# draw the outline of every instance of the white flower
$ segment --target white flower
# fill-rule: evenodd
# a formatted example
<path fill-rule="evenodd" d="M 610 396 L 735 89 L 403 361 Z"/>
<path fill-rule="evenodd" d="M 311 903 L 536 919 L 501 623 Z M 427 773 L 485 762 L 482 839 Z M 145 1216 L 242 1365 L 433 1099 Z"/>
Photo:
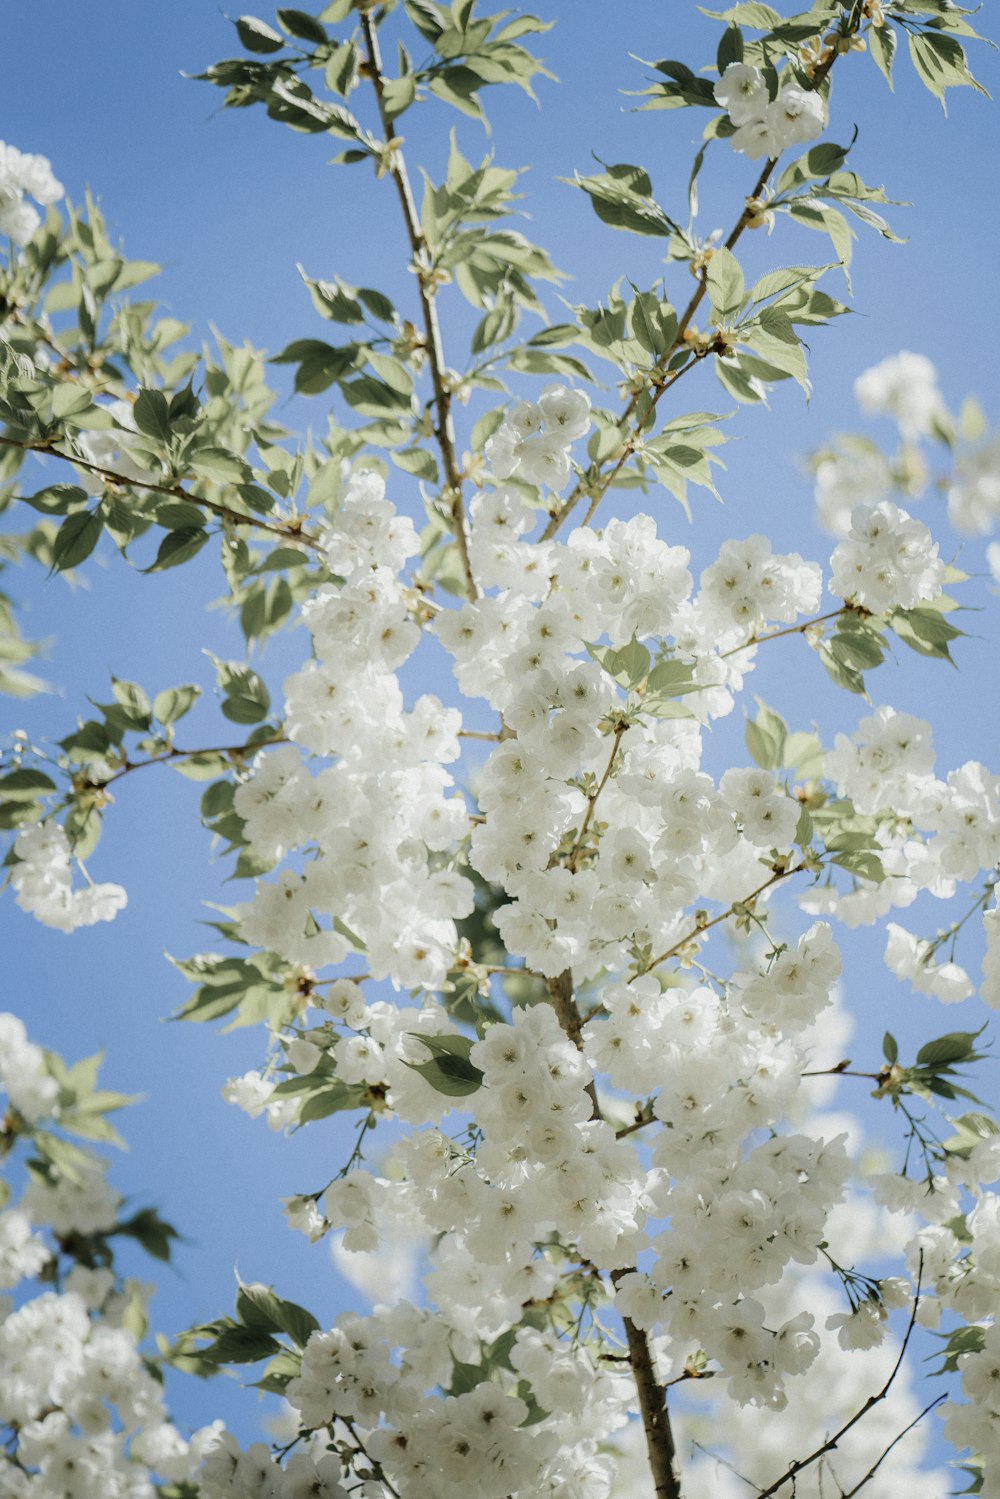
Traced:
<path fill-rule="evenodd" d="M 854 382 L 854 395 L 864 415 L 889 415 L 895 420 L 903 438 L 912 439 L 927 435 L 931 431 L 934 418 L 944 410 L 937 386 L 937 373 L 931 361 L 924 356 L 907 351 L 903 351 L 864 371 Z"/>
<path fill-rule="evenodd" d="M 763 76 L 757 67 L 734 62 L 728 65 L 714 88 L 715 100 L 728 111 L 733 124 L 738 127 L 762 118 L 769 102 L 768 92 Z"/>
<path fill-rule="evenodd" d="M 884 955 L 886 964 L 898 977 L 907 979 L 919 992 L 936 997 L 944 1003 L 957 1003 L 971 995 L 974 987 L 965 971 L 952 961 L 939 964 L 934 962 L 929 943 L 923 942 L 895 923 L 887 923 L 888 939 Z"/>

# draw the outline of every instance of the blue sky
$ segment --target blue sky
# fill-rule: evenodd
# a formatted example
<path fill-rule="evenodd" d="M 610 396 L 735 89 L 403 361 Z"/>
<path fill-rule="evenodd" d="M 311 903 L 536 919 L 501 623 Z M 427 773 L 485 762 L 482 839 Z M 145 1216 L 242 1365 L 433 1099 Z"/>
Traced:
<path fill-rule="evenodd" d="M 363 167 L 336 170 L 326 163 L 339 144 L 290 132 L 256 111 L 220 111 L 221 93 L 182 76 L 241 50 L 223 12 L 196 0 L 161 5 L 48 3 L 10 8 L 4 18 L 9 64 L 0 96 L 0 139 L 46 155 L 75 201 L 89 184 L 130 255 L 164 263 L 151 292 L 202 341 L 213 329 L 275 352 L 293 338 L 327 336 L 295 269 L 386 288 L 402 308 L 413 301 L 394 194 Z M 197 786 L 157 770 L 123 784 L 92 873 L 127 885 L 131 904 L 115 924 L 67 937 L 44 931 L 5 900 L 0 910 L 7 983 L 0 1003 L 25 1017 L 34 1038 L 74 1056 L 107 1047 L 106 1085 L 146 1096 L 124 1121 L 131 1154 L 115 1163 L 116 1179 L 136 1199 L 156 1201 L 187 1237 L 155 1303 L 155 1324 L 168 1332 L 230 1308 L 235 1266 L 332 1318 L 353 1295 L 332 1274 L 324 1251 L 284 1231 L 276 1199 L 324 1183 L 351 1148 L 333 1123 L 282 1141 L 220 1101 L 220 1082 L 260 1060 L 262 1035 L 163 1023 L 187 989 L 162 956 L 212 946 L 203 900 L 233 901 L 195 817 Z M 703 567 L 724 537 L 765 530 L 779 549 L 824 556 L 800 459 L 835 429 L 858 426 L 850 388 L 858 371 L 903 347 L 929 355 L 952 407 L 973 390 L 997 422 L 997 205 L 989 174 L 998 157 L 998 110 L 969 89 L 951 92 L 947 120 L 902 59 L 894 95 L 866 57 L 838 65 L 830 137 L 844 142 L 858 126 L 853 168 L 913 207 L 888 210 L 903 246 L 864 233 L 856 245 L 855 314 L 816 334 L 811 364 L 816 393 L 809 407 L 795 388 L 778 389 L 770 409 L 738 413 L 721 483 L 725 506 L 696 493 L 692 528 L 665 494 L 647 499 L 669 540 L 691 546 Z M 539 1 L 536 13 L 558 24 L 535 45 L 561 83 L 538 80 L 539 106 L 513 90 L 486 93 L 494 136 L 440 106 L 404 117 L 407 156 L 440 177 L 452 124 L 469 158 L 494 148 L 499 164 L 525 166 L 525 228 L 571 276 L 563 295 L 593 305 L 621 275 L 646 286 L 663 271 L 658 242 L 616 233 L 598 224 L 584 195 L 556 180 L 593 167 L 592 156 L 645 165 L 661 201 L 682 216 L 687 173 L 704 116 L 698 111 L 637 113 L 621 90 L 642 88 L 646 71 L 632 57 L 676 56 L 696 68 L 713 60 L 718 29 L 685 0 Z M 222 590 L 207 554 L 186 569 L 141 579 L 111 553 L 96 554 L 77 589 L 22 572 L 28 633 L 53 637 L 43 671 L 56 691 L 3 713 L 36 736 L 65 734 L 86 696 L 103 697 L 111 672 L 151 687 L 212 679 L 201 649 L 238 657 L 242 640 L 220 611 L 202 607 Z M 886 665 L 872 685 L 876 699 L 933 718 L 940 766 L 997 757 L 996 673 L 987 620 L 971 615 L 973 638 L 959 644 L 960 673 L 913 657 Z M 889 1024 L 933 1034 L 974 1020 L 971 1008 L 945 1013 L 905 991 L 881 968 L 880 937 L 857 933 L 852 982 L 872 1035 Z M 790 642 L 752 685 L 801 728 L 817 719 L 828 743 L 860 705 L 831 693 L 801 642 Z M 719 144 L 703 172 L 703 226 L 730 228 L 753 170 Z M 779 226 L 773 238 L 747 235 L 741 245 L 750 273 L 778 264 L 830 259 L 826 240 Z M 246 1428 L 247 1401 L 197 1389 L 177 1394 L 179 1415 L 193 1422 L 219 1412 Z M 278 415 L 297 431 L 325 428 L 328 396 L 280 405 Z M 269 647 L 262 668 L 275 687 L 306 648 L 301 631 Z M 719 730 L 707 758 L 718 770 L 742 733 L 738 720 Z M 726 411 L 730 404 L 706 371 L 690 407 Z M 185 720 L 182 743 L 218 730 L 210 703 Z M 996 55 L 977 47 L 973 67 L 993 93 L 999 77 Z M 467 309 L 441 299 L 445 330 L 468 328 Z M 684 268 L 669 271 L 675 301 L 686 301 L 691 285 Z M 962 555 L 968 570 L 982 572 L 982 548 L 975 542 Z M 991 597 L 981 579 L 968 585 L 968 598 L 985 606 Z M 922 509 L 949 551 L 948 526 Z M 393 497 L 409 503 L 401 474 Z"/>

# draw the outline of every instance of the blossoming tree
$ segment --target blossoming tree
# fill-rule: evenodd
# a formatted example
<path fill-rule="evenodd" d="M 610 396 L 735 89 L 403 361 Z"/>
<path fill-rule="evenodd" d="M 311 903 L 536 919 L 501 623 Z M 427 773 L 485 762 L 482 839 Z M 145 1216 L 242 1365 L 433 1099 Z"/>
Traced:
<path fill-rule="evenodd" d="M 966 1085 L 987 1044 L 981 1023 L 853 1064 L 833 1053 L 843 934 L 884 922 L 888 968 L 946 1004 L 974 993 L 961 950 L 973 917 L 986 931 L 981 1002 L 1000 1009 L 1000 779 L 976 761 L 937 775 L 930 723 L 881 702 L 878 667 L 893 648 L 950 660 L 964 573 L 944 561 L 930 526 L 907 512 L 940 448 L 954 527 L 987 532 L 1000 510 L 997 453 L 973 404 L 950 417 L 926 359 L 901 353 L 857 381 L 861 411 L 895 417 L 902 445 L 893 455 L 855 434 L 814 455 L 819 516 L 836 537 L 828 568 L 741 532 L 700 572 L 632 501 L 713 489 L 722 418 L 680 400 L 714 381 L 747 415 L 787 378 L 808 389 L 806 340 L 847 309 L 828 287 L 851 257 L 849 217 L 891 239 L 876 189 L 848 165 L 835 94 L 841 69 L 892 72 L 899 42 L 931 93 L 974 83 L 966 61 L 971 14 L 947 0 L 820 0 L 793 17 L 756 2 L 722 10 L 716 59 L 652 64 L 645 108 L 695 110 L 706 122 L 684 211 L 662 207 L 642 166 L 619 163 L 574 179 L 606 226 L 661 241 L 664 277 L 550 317 L 550 258 L 510 224 L 517 173 L 451 148 L 445 180 L 416 182 L 403 122 L 427 106 L 482 118 L 486 85 L 532 86 L 538 19 L 480 14 L 473 0 L 334 0 L 318 15 L 295 9 L 235 22 L 242 53 L 202 74 L 234 107 L 261 105 L 278 125 L 339 140 L 343 164 L 372 167 L 398 201 L 411 304 L 398 310 L 383 290 L 305 278 L 317 315 L 348 334 L 296 339 L 275 357 L 335 413 L 323 439 L 297 442 L 273 419 L 261 359 L 223 344 L 219 357 L 177 350 L 173 327 L 130 293 L 150 272 L 112 244 L 97 206 L 57 208 L 63 192 L 45 159 L 0 145 L 0 230 L 12 247 L 0 280 L 0 477 L 10 514 L 41 513 L 10 545 L 58 572 L 83 571 L 102 538 L 154 574 L 215 548 L 249 649 L 298 617 L 311 648 L 275 696 L 250 661 L 214 660 L 224 731 L 196 749 L 175 736 L 200 689 L 120 680 L 52 746 L 11 738 L 0 775 L 10 900 L 60 932 L 116 918 L 127 893 L 87 871 L 120 780 L 166 764 L 203 785 L 199 812 L 247 884 L 216 925 L 220 948 L 177 963 L 194 988 L 182 1017 L 263 1024 L 261 1067 L 224 1084 L 230 1101 L 286 1131 L 353 1116 L 358 1143 L 335 1176 L 284 1202 L 290 1228 L 364 1256 L 406 1234 L 422 1243 L 422 1293 L 323 1325 L 284 1288 L 248 1282 L 212 1322 L 148 1343 L 144 1288 L 116 1268 L 113 1239 L 128 1236 L 165 1260 L 175 1232 L 151 1207 L 126 1213 L 99 1149 L 124 1098 L 98 1087 L 96 1058 L 70 1065 L 32 1042 L 20 1018 L 0 1016 L 1 1152 L 19 1166 L 0 1212 L 0 1382 L 0 1492 L 22 1499 L 299 1499 L 499 1499 L 858 1494 L 1000 1493 L 999 1130 Z M 841 720 L 818 731 L 796 720 L 795 700 L 748 710 L 745 754 L 715 778 L 702 765 L 704 730 L 741 706 L 759 656 L 776 648 L 843 688 Z M 288 1403 L 289 1440 L 244 1446 L 218 1422 L 185 1433 L 166 1415 L 165 1372 L 206 1376 L 232 1366 Z M 754 161 L 727 236 L 699 232 L 696 187 L 714 141 Z M 890 1118 L 891 1162 L 816 1117 L 835 1085 L 866 1089 Z M 14 607 L 4 604 L 0 686 L 32 690 Z M 831 263 L 786 265 L 780 239 L 798 223 L 828 236 Z M 947 902 L 943 927 L 928 937 L 885 918 L 922 897 Z M 773 229 L 775 267 L 748 284 L 740 258 L 747 235 Z M 929 1402 L 917 1388 L 912 1349 L 933 1328 L 940 1371 Z M 927 1413 L 940 1404 L 958 1473 L 926 1455 Z M 455 352 L 448 300 L 475 309 L 467 360 Z M 443 653 L 457 686 L 428 692 Z"/>

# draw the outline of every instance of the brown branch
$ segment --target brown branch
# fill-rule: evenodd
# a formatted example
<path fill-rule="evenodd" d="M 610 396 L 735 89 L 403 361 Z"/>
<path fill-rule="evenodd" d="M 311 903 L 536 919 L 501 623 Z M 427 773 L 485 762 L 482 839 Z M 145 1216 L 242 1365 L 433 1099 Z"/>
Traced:
<path fill-rule="evenodd" d="M 628 721 L 620 720 L 616 725 L 614 731 L 614 741 L 608 762 L 601 779 L 594 790 L 587 798 L 587 807 L 579 832 L 565 866 L 572 872 L 576 872 L 577 862 L 598 800 L 612 773 L 624 734 L 629 727 Z"/>
<path fill-rule="evenodd" d="M 680 316 L 672 343 L 659 358 L 642 390 L 632 395 L 619 421 L 619 428 L 625 428 L 634 415 L 642 395 L 648 390 L 651 394 L 651 404 L 624 438 L 624 444 L 608 473 L 602 477 L 599 471 L 591 481 L 581 478 L 566 499 L 555 512 L 541 534 L 540 540 L 551 539 L 584 495 L 591 496 L 585 523 L 589 524 L 598 504 L 636 448 L 651 413 L 683 372 L 706 355 L 692 355 L 692 360 L 676 372 L 673 379 L 667 379 L 666 366 L 673 355 L 685 346 L 685 336 L 707 292 L 707 279 L 703 270 L 697 288 Z M 779 159 L 777 155 L 767 160 L 744 204 L 740 216 L 724 243 L 728 251 L 734 248 L 753 218 L 756 204 L 764 190 Z M 820 90 L 840 53 L 835 50 L 816 70 L 806 86 L 810 91 Z M 861 4 L 858 0 L 842 33 L 845 37 L 854 35 L 861 26 Z"/>
<path fill-rule="evenodd" d="M 434 297 L 427 242 L 421 224 L 403 155 L 385 104 L 383 67 L 376 26 L 368 10 L 363 10 L 360 19 L 366 47 L 365 72 L 373 84 L 385 141 L 385 167 L 395 183 L 412 252 L 426 337 L 426 352 L 433 386 L 436 421 L 434 431 L 441 454 L 446 479 L 453 531 L 469 599 L 475 599 L 478 594 L 470 562 L 463 495 L 463 476 L 457 456 L 452 406 L 452 392 L 448 385 L 441 332 Z"/>
<path fill-rule="evenodd" d="M 281 524 L 270 523 L 254 516 L 235 511 L 224 505 L 192 493 L 179 484 L 132 478 L 54 447 L 50 440 L 26 441 L 0 435 L 0 443 L 27 451 L 53 456 L 123 487 L 150 490 L 200 506 L 217 516 L 234 524 L 252 526 L 320 551 L 320 543 L 313 537 L 301 531 L 299 520 Z"/>
<path fill-rule="evenodd" d="M 858 613 L 863 612 L 847 603 L 838 609 L 789 627 L 762 635 L 754 634 L 745 642 L 721 654 L 720 659 L 726 659 L 754 646 L 773 640 L 797 634 L 804 634 L 815 626 L 839 618 L 846 613 Z"/>
<path fill-rule="evenodd" d="M 642 973 L 646 973 L 676 954 L 689 943 L 737 913 L 736 906 L 747 906 L 764 892 L 785 878 L 808 869 L 810 866 L 804 862 L 782 869 L 776 869 L 769 878 L 743 899 L 734 903 L 726 910 L 710 920 L 695 923 L 689 931 L 669 948 L 648 963 Z M 630 984 L 642 974 L 636 974 L 629 980 Z"/>
<path fill-rule="evenodd" d="M 79 789 L 100 791 L 133 772 L 163 763 L 174 763 L 178 760 L 194 758 L 203 755 L 217 754 L 232 757 L 242 757 L 254 753 L 259 749 L 290 742 L 284 735 L 278 735 L 260 741 L 238 745 L 214 746 L 192 749 L 182 749 L 171 746 L 162 754 L 153 756 L 146 760 L 133 762 L 126 761 L 114 774 L 102 781 L 84 780 Z"/>
<path fill-rule="evenodd" d="M 622 1317 L 628 1345 L 628 1359 L 635 1381 L 656 1499 L 682 1499 L 675 1447 L 667 1405 L 666 1386 L 658 1383 L 648 1336 L 627 1317 Z M 556 978 L 547 981 L 548 992 L 561 1027 L 579 1051 L 583 1050 L 582 1021 L 575 999 L 571 972 L 567 970 Z M 602 1118 L 595 1086 L 592 1080 L 586 1090 L 592 1101 L 592 1119 Z M 611 1281 L 615 1285 L 630 1270 L 611 1271 Z"/>
<path fill-rule="evenodd" d="M 923 1261 L 923 1252 L 921 1249 L 914 1301 L 908 1325 L 895 1363 L 888 1377 L 879 1391 L 869 1397 L 859 1409 L 830 1437 L 805 1458 L 794 1461 L 783 1475 L 766 1488 L 758 1490 L 757 1499 L 767 1499 L 787 1483 L 793 1483 L 800 1472 L 837 1447 L 842 1437 L 886 1397 L 902 1365 L 915 1324 L 920 1301 Z"/>
<path fill-rule="evenodd" d="M 666 1385 L 658 1382 L 648 1337 L 628 1317 L 623 1318 L 629 1354 L 629 1359 L 636 1385 L 656 1499 L 682 1499 L 676 1452 L 668 1411 Z M 615 1286 L 628 1271 L 611 1271 L 611 1279 Z"/>
<path fill-rule="evenodd" d="M 877 1460 L 859 1482 L 848 1491 L 842 1495 L 840 1499 L 852 1499 L 874 1476 L 881 1464 L 895 1446 L 928 1414 L 949 1397 L 943 1392 L 924 1408 L 887 1446 Z"/>

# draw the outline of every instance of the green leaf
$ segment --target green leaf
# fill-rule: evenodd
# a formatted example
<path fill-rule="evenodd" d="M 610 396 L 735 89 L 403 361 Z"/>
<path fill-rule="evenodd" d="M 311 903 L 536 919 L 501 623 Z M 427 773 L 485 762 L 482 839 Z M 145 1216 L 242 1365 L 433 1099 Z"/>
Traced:
<path fill-rule="evenodd" d="M 782 767 L 787 736 L 787 726 L 782 718 L 758 699 L 758 713 L 755 721 L 748 720 L 745 727 L 745 736 L 747 747 L 754 761 L 763 769 L 771 770 Z"/>
<path fill-rule="evenodd" d="M 0 777 L 0 799 L 32 801 L 39 796 L 51 793 L 56 790 L 56 784 L 47 774 L 31 767 L 22 767 Z"/>
<path fill-rule="evenodd" d="M 432 1052 L 432 1061 L 422 1064 L 406 1062 L 405 1064 L 422 1075 L 435 1090 L 447 1096 L 464 1096 L 477 1092 L 485 1074 L 470 1061 L 469 1056 L 473 1042 L 471 1038 L 460 1036 L 442 1036 L 408 1033 Z"/>
<path fill-rule="evenodd" d="M 925 1044 L 917 1053 L 916 1062 L 918 1066 L 931 1068 L 954 1063 L 973 1060 L 976 1056 L 975 1043 L 983 1032 L 980 1030 L 972 1033 L 962 1032 L 949 1033 Z"/>
<path fill-rule="evenodd" d="M 897 36 L 895 31 L 888 23 L 879 27 L 871 26 L 867 33 L 870 51 L 874 61 L 885 78 L 889 88 L 893 90 L 892 68 L 897 46 Z"/>
<path fill-rule="evenodd" d="M 260 676 L 244 663 L 221 661 L 209 652 L 215 666 L 218 684 L 224 695 L 222 712 L 231 721 L 244 724 L 256 723 L 266 718 L 270 705 L 270 697 L 266 686 Z"/>
<path fill-rule="evenodd" d="M 171 427 L 168 403 L 163 391 L 152 389 L 141 389 L 133 406 L 133 414 L 138 430 L 164 444 L 169 442 L 171 435 Z"/>
<path fill-rule="evenodd" d="M 200 526 L 186 526 L 168 532 L 161 542 L 154 563 L 143 571 L 147 573 L 155 572 L 186 563 L 199 552 L 209 538 L 209 533 Z"/>
<path fill-rule="evenodd" d="M 260 1330 L 237 1325 L 225 1326 L 209 1345 L 198 1351 L 202 1357 L 216 1364 L 238 1364 L 255 1362 L 280 1352 L 283 1347 L 275 1338 Z"/>
<path fill-rule="evenodd" d="M 237 1294 L 236 1313 L 244 1326 L 269 1333 L 283 1332 L 290 1336 L 299 1348 L 303 1348 L 312 1332 L 319 1330 L 319 1322 L 309 1311 L 295 1303 L 283 1300 L 269 1287 L 260 1283 L 246 1284 L 241 1282 Z"/>
<path fill-rule="evenodd" d="M 945 92 L 949 87 L 970 86 L 981 92 L 986 93 L 970 73 L 963 48 L 954 37 L 935 31 L 925 31 L 921 33 L 908 32 L 909 52 L 915 71 L 928 90 L 945 106 Z"/>
<path fill-rule="evenodd" d="M 347 40 L 335 48 L 326 65 L 325 76 L 326 85 L 331 91 L 346 97 L 358 76 L 359 57 L 357 48 L 352 41 Z"/>
<path fill-rule="evenodd" d="M 193 684 L 187 684 L 172 688 L 164 689 L 155 696 L 152 709 L 154 717 L 165 726 L 171 724 L 188 712 L 201 693 L 201 688 Z"/>
<path fill-rule="evenodd" d="M 718 45 L 716 63 L 720 76 L 730 64 L 742 62 L 744 53 L 743 38 L 739 26 L 731 22 L 726 28 Z"/>
<path fill-rule="evenodd" d="M 191 468 L 196 472 L 228 483 L 239 484 L 248 483 L 252 476 L 249 465 L 241 458 L 221 448 L 209 447 L 196 450 L 188 459 Z"/>
<path fill-rule="evenodd" d="M 884 1035 L 882 1044 L 883 1054 L 887 1062 L 891 1065 L 895 1064 L 898 1058 L 898 1045 L 896 1039 L 890 1032 L 886 1031 Z"/>
<path fill-rule="evenodd" d="M 83 389 L 77 384 L 67 382 L 56 387 L 53 394 L 52 408 L 54 419 L 65 420 L 86 410 L 92 403 L 92 396 L 89 390 Z"/>
<path fill-rule="evenodd" d="M 282 8 L 277 11 L 278 23 L 288 32 L 295 37 L 317 45 L 325 45 L 328 40 L 326 30 L 315 17 L 299 9 Z"/>
<path fill-rule="evenodd" d="M 129 721 L 130 725 L 145 729 L 151 725 L 152 708 L 147 693 L 137 684 L 112 677 L 112 690 L 115 700 Z"/>
<path fill-rule="evenodd" d="M 931 608 L 917 608 L 910 610 L 895 609 L 890 617 L 890 625 L 894 633 L 912 649 L 922 655 L 953 661 L 947 644 L 952 640 L 962 636 L 966 633 L 950 624 L 941 613 Z"/>
<path fill-rule="evenodd" d="M 281 50 L 286 45 L 284 37 L 263 21 L 251 16 L 242 16 L 234 23 L 241 42 L 247 50 L 259 53 L 272 53 Z"/>
<path fill-rule="evenodd" d="M 87 558 L 94 549 L 101 535 L 103 527 L 100 519 L 94 512 L 81 511 L 70 515 L 64 520 L 55 537 L 52 550 L 53 570 L 64 571 L 76 566 Z"/>
<path fill-rule="evenodd" d="M 328 1085 L 318 1089 L 307 1098 L 301 1106 L 298 1113 L 298 1123 L 301 1125 L 328 1117 L 334 1113 L 359 1107 L 365 1100 L 366 1093 L 363 1085 L 351 1085 L 335 1080 Z"/>
<path fill-rule="evenodd" d="M 668 237 L 677 227 L 650 195 L 651 185 L 647 176 L 641 169 L 627 164 L 618 164 L 608 168 L 605 174 L 583 177 L 578 174 L 570 181 L 588 194 L 598 218 L 611 227 L 639 234 Z"/>
<path fill-rule="evenodd" d="M 633 637 L 629 644 L 619 649 L 610 647 L 586 644 L 586 649 L 593 659 L 619 684 L 629 689 L 637 687 L 649 673 L 651 662 L 649 651 Z"/>
<path fill-rule="evenodd" d="M 881 862 L 876 855 L 866 850 L 851 851 L 833 855 L 832 862 L 863 879 L 875 883 L 881 883 L 885 877 L 885 872 Z"/>
<path fill-rule="evenodd" d="M 149 1208 L 141 1210 L 125 1221 L 116 1225 L 113 1233 L 135 1238 L 152 1257 L 168 1262 L 171 1255 L 171 1241 L 180 1237 L 174 1227 L 161 1218 L 155 1209 Z"/>
<path fill-rule="evenodd" d="M 715 251 L 708 263 L 705 274 L 707 289 L 712 308 L 718 319 L 724 323 L 730 323 L 737 318 L 745 302 L 745 287 L 743 273 L 736 258 L 728 249 L 720 248 Z"/>

